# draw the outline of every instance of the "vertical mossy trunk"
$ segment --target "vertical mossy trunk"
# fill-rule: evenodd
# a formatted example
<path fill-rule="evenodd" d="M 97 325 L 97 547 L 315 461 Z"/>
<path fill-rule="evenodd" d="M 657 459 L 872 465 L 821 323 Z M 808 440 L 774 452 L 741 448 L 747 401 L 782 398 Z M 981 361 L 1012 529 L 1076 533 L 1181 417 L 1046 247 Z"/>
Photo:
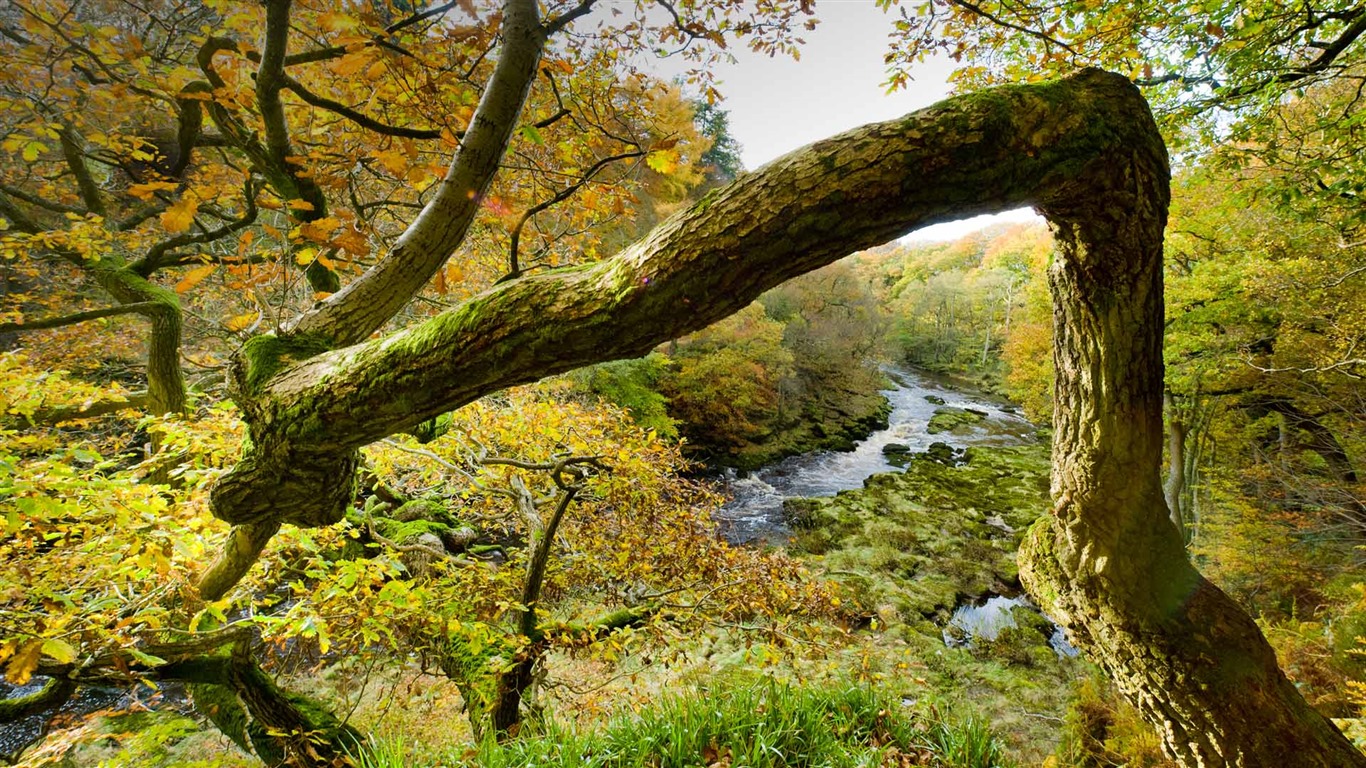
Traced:
<path fill-rule="evenodd" d="M 1364 766 L 1366 759 L 1324 718 L 1308 706 L 1279 668 L 1274 654 L 1249 615 L 1193 568 L 1186 556 L 1181 535 L 1171 523 L 1160 480 L 1163 436 L 1162 286 L 1161 255 L 1168 194 L 1166 155 L 1154 128 L 1148 145 L 1136 144 L 1081 172 L 1076 181 L 1040 206 L 1054 227 L 1060 251 L 1049 274 L 1053 294 L 1056 368 L 1052 489 L 1054 512 L 1034 526 L 1020 554 L 1021 577 L 1030 593 L 1070 629 L 1081 648 L 1110 673 L 1120 690 L 1158 730 L 1167 752 L 1186 766 Z"/>
<path fill-rule="evenodd" d="M 177 295 L 172 291 L 157 285 L 137 274 L 116 258 L 108 257 L 89 269 L 96 282 L 122 304 L 146 304 L 146 308 L 138 312 L 151 322 L 146 373 L 148 381 L 149 409 L 154 414 L 178 413 L 185 409 L 187 400 L 186 389 L 180 362 L 182 338 L 182 313 Z"/>

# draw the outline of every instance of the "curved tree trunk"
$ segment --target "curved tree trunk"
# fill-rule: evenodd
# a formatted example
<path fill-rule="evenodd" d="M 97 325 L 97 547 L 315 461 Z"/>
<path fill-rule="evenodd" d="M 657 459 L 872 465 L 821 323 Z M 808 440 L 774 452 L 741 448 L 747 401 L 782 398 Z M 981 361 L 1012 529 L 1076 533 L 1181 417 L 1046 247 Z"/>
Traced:
<path fill-rule="evenodd" d="M 1169 192 L 1165 152 L 1154 126 L 1146 138 L 1079 176 L 1077 187 L 1040 206 L 1054 227 L 1061 254 L 1049 269 L 1054 309 L 1056 371 L 1051 515 L 1034 525 L 1020 553 L 1021 578 L 1031 595 L 1071 630 L 1080 647 L 1111 674 L 1120 690 L 1158 730 L 1166 751 L 1187 766 L 1363 766 L 1366 760 L 1328 720 L 1309 707 L 1278 667 L 1274 653 L 1249 615 L 1189 564 L 1179 532 L 1171 524 L 1161 485 L 1163 364 L 1162 241 Z"/>
<path fill-rule="evenodd" d="M 1161 494 L 1161 249 L 1168 197 L 1168 172 L 1163 145 L 1145 102 L 1131 82 L 1089 69 L 1063 81 L 995 89 L 948 101 L 894 121 L 866 126 L 799 150 L 712 193 L 609 261 L 508 281 L 437 317 L 390 336 L 328 351 L 328 347 L 362 338 L 374 327 L 362 296 L 409 289 L 411 276 L 368 272 L 364 290 L 341 291 L 287 336 L 257 336 L 234 366 L 235 395 L 253 438 L 246 456 L 212 491 L 213 513 L 239 526 L 328 525 L 344 517 L 359 447 L 500 389 L 599 361 L 635 356 L 741 309 L 769 287 L 917 227 L 1035 203 L 1055 225 L 1063 254 L 1053 266 L 1058 380 L 1054 472 L 1055 513 L 1036 526 L 1021 553 L 1022 578 L 1162 733 L 1167 750 L 1189 766 L 1363 766 L 1364 759 L 1331 724 L 1311 710 L 1277 668 L 1273 653 L 1250 618 L 1190 566 Z M 421 217 L 439 230 L 441 211 L 430 207 Z M 445 242 L 412 240 L 412 249 L 443 249 Z M 419 262 L 445 255 L 403 253 Z M 234 576 L 213 582 L 226 590 Z"/>

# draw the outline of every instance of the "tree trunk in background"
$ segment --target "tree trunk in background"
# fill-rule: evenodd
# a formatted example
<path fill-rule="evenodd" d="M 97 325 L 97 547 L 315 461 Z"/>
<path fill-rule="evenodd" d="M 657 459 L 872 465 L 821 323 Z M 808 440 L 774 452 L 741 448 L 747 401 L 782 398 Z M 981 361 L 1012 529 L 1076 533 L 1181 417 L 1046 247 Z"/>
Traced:
<path fill-rule="evenodd" d="M 1032 595 L 1070 630 L 1079 646 L 1110 673 L 1122 694 L 1157 728 L 1167 752 L 1186 766 L 1309 767 L 1364 766 L 1366 759 L 1331 723 L 1309 707 L 1279 669 L 1275 655 L 1248 614 L 1195 570 L 1186 557 L 1181 536 L 1171 523 L 1161 487 L 1163 366 L 1162 241 L 1169 191 L 1165 152 L 1154 128 L 1146 143 L 1137 143 L 1078 174 L 1076 184 L 1039 206 L 1053 225 L 1060 252 L 1049 272 L 1054 308 L 1056 370 L 1052 486 L 1054 510 L 1032 528 L 1020 553 L 1021 578 Z"/>
<path fill-rule="evenodd" d="M 1188 540 L 1186 525 L 1188 521 L 1184 501 L 1186 497 L 1188 485 L 1186 445 L 1187 433 L 1187 426 L 1176 405 L 1175 398 L 1169 391 L 1164 396 L 1164 403 L 1168 416 L 1167 448 L 1168 462 L 1167 478 L 1164 484 L 1164 496 L 1173 524 L 1182 535 L 1183 540 Z"/>

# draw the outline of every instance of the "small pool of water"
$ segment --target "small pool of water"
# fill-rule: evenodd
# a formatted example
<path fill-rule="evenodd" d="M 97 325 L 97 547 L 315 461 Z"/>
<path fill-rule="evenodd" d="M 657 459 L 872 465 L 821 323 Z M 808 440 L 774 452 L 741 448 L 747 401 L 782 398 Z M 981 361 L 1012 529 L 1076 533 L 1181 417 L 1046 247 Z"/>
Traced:
<path fill-rule="evenodd" d="M 1042 615 L 1052 628 L 1048 641 L 1050 646 L 1059 657 L 1069 658 L 1079 655 L 1079 650 L 1068 641 L 1065 630 L 1052 621 L 1024 596 L 1014 597 L 993 596 L 978 604 L 964 603 L 956 608 L 943 632 L 944 643 L 951 647 L 972 647 L 977 641 L 991 641 L 997 639 L 1003 630 L 1018 626 L 1013 609 L 1021 607 Z"/>

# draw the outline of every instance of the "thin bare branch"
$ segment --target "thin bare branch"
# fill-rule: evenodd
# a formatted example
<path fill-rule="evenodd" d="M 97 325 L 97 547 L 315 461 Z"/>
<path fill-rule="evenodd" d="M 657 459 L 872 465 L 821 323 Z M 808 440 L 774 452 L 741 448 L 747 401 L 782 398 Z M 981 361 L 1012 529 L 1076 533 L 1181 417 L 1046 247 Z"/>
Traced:
<path fill-rule="evenodd" d="M 50 318 L 20 323 L 0 323 L 0 333 L 19 333 L 67 326 L 98 319 L 125 314 L 140 313 L 159 308 L 163 305 L 155 301 L 146 301 L 86 311 Z"/>

